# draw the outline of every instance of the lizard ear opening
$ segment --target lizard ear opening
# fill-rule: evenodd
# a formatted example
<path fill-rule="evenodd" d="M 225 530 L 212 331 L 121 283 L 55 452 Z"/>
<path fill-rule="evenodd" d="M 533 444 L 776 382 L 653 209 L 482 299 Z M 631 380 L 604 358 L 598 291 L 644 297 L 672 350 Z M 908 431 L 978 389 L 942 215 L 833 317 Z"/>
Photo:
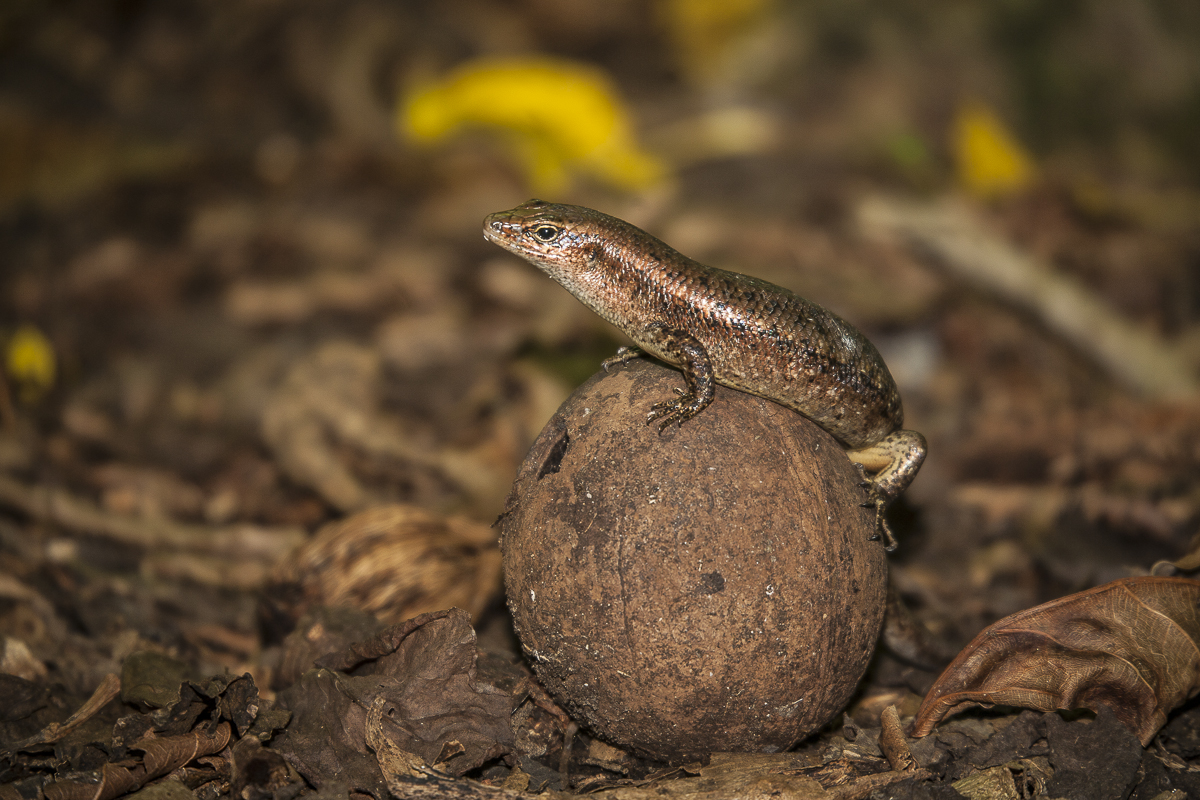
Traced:
<path fill-rule="evenodd" d="M 587 245 L 583 248 L 583 252 L 586 264 L 590 268 L 595 268 L 599 261 L 602 253 L 602 247 L 598 244 L 593 243 Z"/>

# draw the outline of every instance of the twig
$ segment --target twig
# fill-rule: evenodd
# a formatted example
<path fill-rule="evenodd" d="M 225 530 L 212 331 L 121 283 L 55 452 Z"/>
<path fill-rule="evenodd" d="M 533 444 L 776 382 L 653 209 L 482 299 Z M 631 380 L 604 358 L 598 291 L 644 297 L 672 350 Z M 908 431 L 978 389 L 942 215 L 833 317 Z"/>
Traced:
<path fill-rule="evenodd" d="M 901 728 L 898 714 L 895 705 L 890 705 L 881 713 L 881 732 L 879 740 L 879 746 L 894 771 L 911 773 L 916 771 L 918 767 L 917 763 L 911 752 Z"/>
<path fill-rule="evenodd" d="M 1176 347 L 1150 331 L 1125 319 L 1119 311 L 1075 280 L 1041 264 L 991 232 L 961 203 L 918 204 L 877 197 L 866 200 L 859 208 L 859 221 L 868 231 L 896 235 L 933 254 L 944 268 L 970 283 L 1036 315 L 1051 330 L 1094 359 L 1119 382 L 1145 396 L 1160 399 L 1190 397 L 1200 392 L 1200 386 L 1190 364 Z"/>
<path fill-rule="evenodd" d="M 578 731 L 578 725 L 571 721 L 566 727 L 563 736 L 563 743 L 559 761 L 559 768 L 560 784 L 565 791 L 569 786 L 569 767 L 571 755 L 576 735 Z"/>
<path fill-rule="evenodd" d="M 119 694 L 121 686 L 119 678 L 114 674 L 107 674 L 90 698 L 73 714 L 63 723 L 51 723 L 31 737 L 10 746 L 8 752 L 13 753 L 32 747 L 54 743 L 60 740 L 77 727 L 92 717 Z"/>
<path fill-rule="evenodd" d="M 0 505 L 17 509 L 37 520 L 57 524 L 71 530 L 103 536 L 125 543 L 150 549 L 162 548 L 201 553 L 240 561 L 251 561 L 274 564 L 295 548 L 305 537 L 303 530 L 296 528 L 265 528 L 253 525 L 209 526 L 182 523 L 165 519 L 149 520 L 110 513 L 62 489 L 24 484 L 7 476 L 0 475 Z"/>

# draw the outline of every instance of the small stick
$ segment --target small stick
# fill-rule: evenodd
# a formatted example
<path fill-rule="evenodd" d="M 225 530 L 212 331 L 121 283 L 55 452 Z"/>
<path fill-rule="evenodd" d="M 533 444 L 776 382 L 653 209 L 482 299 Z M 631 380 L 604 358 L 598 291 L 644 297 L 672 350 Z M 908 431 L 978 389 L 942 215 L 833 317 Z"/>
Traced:
<path fill-rule="evenodd" d="M 890 705 L 881 713 L 881 720 L 882 728 L 879 739 L 879 746 L 894 771 L 903 772 L 915 772 L 918 767 L 917 763 L 911 752 L 903 733 L 895 705 Z"/>
<path fill-rule="evenodd" d="M 1049 329 L 1092 358 L 1120 383 L 1143 395 L 1159 399 L 1186 398 L 1200 393 L 1200 382 L 1181 350 L 1145 327 L 1132 322 L 1106 300 L 1076 280 L 1038 262 L 1033 257 L 987 229 L 964 203 L 919 204 L 875 197 L 864 202 L 858 211 L 859 221 L 868 232 L 894 235 L 932 256 L 935 263 L 958 278 L 1037 316 Z"/>

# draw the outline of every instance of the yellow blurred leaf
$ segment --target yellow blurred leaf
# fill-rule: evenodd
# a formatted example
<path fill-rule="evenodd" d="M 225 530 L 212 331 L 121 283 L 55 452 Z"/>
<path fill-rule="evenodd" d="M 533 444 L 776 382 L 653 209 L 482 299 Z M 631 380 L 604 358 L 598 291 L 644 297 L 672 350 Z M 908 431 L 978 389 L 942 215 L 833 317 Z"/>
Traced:
<path fill-rule="evenodd" d="M 533 190 L 552 193 L 565 187 L 572 172 L 583 172 L 619 188 L 645 189 L 664 179 L 668 171 L 661 161 L 640 149 L 635 139 L 631 115 L 606 76 L 595 68 L 569 61 L 537 57 L 507 59 L 480 59 L 467 63 L 440 80 L 417 90 L 398 105 L 397 126 L 401 134 L 417 141 L 436 142 L 466 128 L 483 128 L 503 134 L 522 166 Z"/>
<path fill-rule="evenodd" d="M 739 42 L 747 31 L 765 19 L 773 4 L 773 0 L 659 0 L 659 14 L 666 28 L 680 64 L 691 77 L 706 81 L 712 78 L 714 73 L 726 67 L 725 58 L 730 48 Z"/>
<path fill-rule="evenodd" d="M 29 324 L 18 329 L 8 342 L 5 361 L 7 372 L 18 385 L 22 399 L 28 402 L 34 401 L 48 390 L 54 383 L 56 368 L 56 359 L 52 345 L 42 332 Z"/>
<path fill-rule="evenodd" d="M 954 120 L 953 147 L 959 179 L 971 193 L 984 199 L 1014 194 L 1027 188 L 1034 181 L 1035 169 L 1032 159 L 991 108 L 979 102 L 968 102 L 960 108 Z"/>

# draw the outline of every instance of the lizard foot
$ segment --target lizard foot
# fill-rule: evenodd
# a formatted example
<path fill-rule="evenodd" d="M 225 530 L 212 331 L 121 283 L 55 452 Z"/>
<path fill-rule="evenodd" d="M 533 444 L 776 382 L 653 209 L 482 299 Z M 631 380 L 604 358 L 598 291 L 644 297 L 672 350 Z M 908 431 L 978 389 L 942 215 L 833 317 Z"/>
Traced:
<path fill-rule="evenodd" d="M 606 373 L 613 367 L 622 365 L 632 360 L 642 357 L 645 353 L 640 349 L 635 347 L 621 346 L 618 349 L 616 354 L 604 360 L 601 365 Z"/>
<path fill-rule="evenodd" d="M 676 389 L 678 398 L 657 403 L 651 406 L 651 410 L 647 416 L 647 424 L 660 420 L 658 427 L 660 435 L 672 424 L 681 425 L 685 421 L 699 413 L 708 404 L 694 394 L 685 391 L 681 389 Z"/>
<path fill-rule="evenodd" d="M 884 542 L 884 548 L 886 553 L 892 553 L 896 551 L 898 543 L 892 531 L 884 513 L 885 504 L 881 502 L 876 506 L 877 512 L 876 527 L 876 531 L 873 535 L 872 540 L 879 541 L 881 534 Z"/>
<path fill-rule="evenodd" d="M 859 487 L 867 491 L 869 497 L 859 505 L 864 508 L 874 507 L 876 512 L 875 526 L 872 534 L 869 538 L 870 542 L 883 540 L 885 552 L 892 553 L 897 549 L 898 543 L 886 518 L 886 509 L 891 499 L 875 482 L 867 478 L 864 467 L 855 462 L 863 480 L 858 483 Z"/>

